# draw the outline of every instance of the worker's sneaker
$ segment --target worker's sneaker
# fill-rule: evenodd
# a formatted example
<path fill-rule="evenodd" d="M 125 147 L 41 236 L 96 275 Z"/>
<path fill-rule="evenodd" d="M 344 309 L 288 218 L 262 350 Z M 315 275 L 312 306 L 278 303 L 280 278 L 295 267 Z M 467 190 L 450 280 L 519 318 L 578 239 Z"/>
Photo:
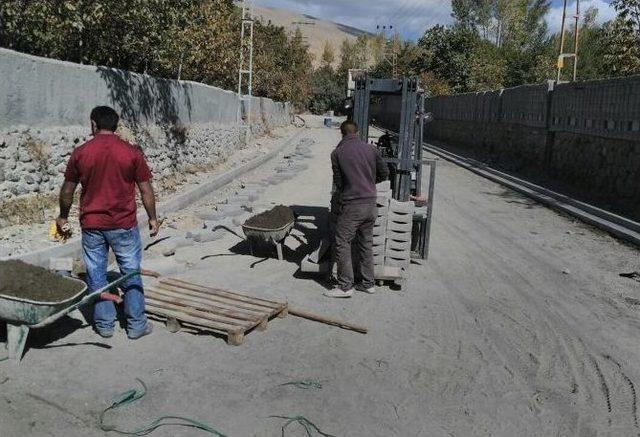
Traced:
<path fill-rule="evenodd" d="M 334 288 L 336 289 L 329 290 L 323 293 L 324 296 L 334 298 L 350 298 L 353 294 L 353 289 L 352 289 L 345 291 L 339 288 Z"/>
<path fill-rule="evenodd" d="M 102 330 L 96 329 L 96 333 L 103 338 L 105 338 L 105 339 L 113 337 L 114 333 L 114 330 Z"/>
<path fill-rule="evenodd" d="M 361 284 L 357 284 L 355 287 L 355 289 L 361 292 L 367 293 L 370 294 L 375 294 L 376 290 L 375 286 L 368 287 L 368 288 L 364 286 Z"/>
<path fill-rule="evenodd" d="M 127 335 L 130 340 L 135 340 L 145 336 L 152 333 L 153 329 L 153 327 L 151 323 L 147 322 L 147 325 L 145 329 L 141 332 L 136 334 L 131 335 Z"/>

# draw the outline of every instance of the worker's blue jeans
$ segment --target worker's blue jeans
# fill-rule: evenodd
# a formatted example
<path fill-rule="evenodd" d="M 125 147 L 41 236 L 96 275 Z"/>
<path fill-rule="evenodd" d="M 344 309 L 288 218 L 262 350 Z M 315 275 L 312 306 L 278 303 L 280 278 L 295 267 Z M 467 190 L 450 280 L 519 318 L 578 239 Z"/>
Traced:
<path fill-rule="evenodd" d="M 113 251 L 122 274 L 140 270 L 141 256 L 142 251 L 139 231 L 137 226 L 130 229 L 102 230 L 82 230 L 82 246 L 87 275 L 87 281 L 89 292 L 97 290 L 107 285 L 108 252 L 110 247 Z M 137 336 L 145 330 L 147 324 L 142 281 L 140 276 L 134 276 L 123 283 L 120 287 L 124 292 L 124 310 L 127 320 L 127 330 L 129 336 Z M 101 300 L 94 305 L 94 322 L 96 330 L 105 333 L 113 331 L 117 314 L 113 301 Z"/>

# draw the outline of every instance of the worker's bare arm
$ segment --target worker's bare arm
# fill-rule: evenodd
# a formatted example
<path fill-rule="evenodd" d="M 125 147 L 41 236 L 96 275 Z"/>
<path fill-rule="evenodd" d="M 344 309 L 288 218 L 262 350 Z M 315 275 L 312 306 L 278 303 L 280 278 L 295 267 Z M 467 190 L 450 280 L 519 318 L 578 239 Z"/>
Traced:
<path fill-rule="evenodd" d="M 77 183 L 71 181 L 65 180 L 61 188 L 59 196 L 59 207 L 60 211 L 59 215 L 56 219 L 56 223 L 58 230 L 61 234 L 65 234 L 69 232 L 68 218 L 71 207 L 73 203 L 73 198 Z"/>
<path fill-rule="evenodd" d="M 155 194 L 151 183 L 148 179 L 147 181 L 139 182 L 138 187 L 140 191 L 143 205 L 146 211 L 149 218 L 149 227 L 151 236 L 157 236 L 161 223 L 157 220 Z"/>

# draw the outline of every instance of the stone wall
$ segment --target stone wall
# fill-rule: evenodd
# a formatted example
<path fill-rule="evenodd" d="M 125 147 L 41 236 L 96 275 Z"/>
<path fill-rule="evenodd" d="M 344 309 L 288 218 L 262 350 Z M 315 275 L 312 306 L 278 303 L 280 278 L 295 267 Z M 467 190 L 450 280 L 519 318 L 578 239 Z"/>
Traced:
<path fill-rule="evenodd" d="M 557 85 L 549 84 L 525 86 L 495 91 L 439 97 L 427 99 L 427 110 L 434 113 L 434 121 L 427 125 L 426 139 L 475 157 L 503 169 L 636 219 L 640 218 L 640 113 L 640 76 L 622 79 L 569 83 Z"/>
<path fill-rule="evenodd" d="M 73 148 L 90 138 L 89 113 L 97 105 L 113 106 L 121 115 L 123 122 L 121 134 L 142 147 L 153 169 L 156 179 L 169 176 L 177 172 L 205 169 L 219 162 L 243 144 L 235 122 L 241 105 L 236 93 L 193 82 L 170 80 L 103 67 L 87 66 L 27 55 L 0 48 L 0 168 L 0 200 L 8 200 L 31 193 L 45 193 L 54 191 L 60 186 L 65 165 Z M 292 110 L 291 105 L 264 98 L 254 98 L 252 103 L 253 133 L 258 135 L 291 122 Z"/>

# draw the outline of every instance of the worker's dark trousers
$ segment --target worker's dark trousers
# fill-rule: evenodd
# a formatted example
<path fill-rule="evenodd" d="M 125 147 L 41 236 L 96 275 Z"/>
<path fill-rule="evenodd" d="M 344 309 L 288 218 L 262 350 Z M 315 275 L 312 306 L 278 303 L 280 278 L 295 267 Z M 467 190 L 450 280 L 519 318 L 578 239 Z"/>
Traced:
<path fill-rule="evenodd" d="M 375 203 L 347 203 L 343 204 L 337 221 L 335 239 L 335 251 L 337 267 L 338 284 L 341 289 L 346 291 L 352 288 L 354 284 L 354 269 L 352 257 L 352 242 L 354 246 L 354 254 L 358 264 L 358 270 L 362 278 L 362 286 L 369 288 L 375 286 L 373 260 L 373 230 L 377 214 L 377 208 Z"/>

